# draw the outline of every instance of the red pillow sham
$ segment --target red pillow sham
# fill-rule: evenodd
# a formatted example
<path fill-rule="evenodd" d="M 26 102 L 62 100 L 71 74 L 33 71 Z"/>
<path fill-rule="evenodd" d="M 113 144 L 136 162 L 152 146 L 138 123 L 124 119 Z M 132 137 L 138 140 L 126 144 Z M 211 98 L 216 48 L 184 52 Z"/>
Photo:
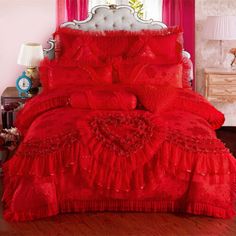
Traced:
<path fill-rule="evenodd" d="M 54 33 L 54 37 L 57 39 L 57 57 L 78 62 L 98 64 L 110 62 L 115 58 L 119 57 L 123 59 L 131 58 L 136 60 L 139 63 L 141 59 L 154 60 L 159 64 L 172 64 L 179 63 L 182 58 L 182 46 L 183 42 L 182 37 L 182 30 L 178 27 L 164 28 L 166 29 L 154 30 L 128 31 L 92 31 L 90 32 L 66 28 L 60 28 Z"/>
<path fill-rule="evenodd" d="M 182 63 L 178 64 L 170 65 L 160 65 L 152 63 L 143 64 L 141 63 L 137 64 L 132 62 L 125 62 L 121 64 L 121 65 L 117 70 L 119 76 L 118 77 L 118 82 L 125 83 L 137 84 L 141 84 L 166 85 L 170 85 L 170 86 L 182 88 L 182 78 L 183 68 Z"/>
<path fill-rule="evenodd" d="M 72 94 L 70 98 L 70 102 L 71 106 L 76 108 L 83 109 L 105 110 L 131 110 L 135 109 L 137 105 L 137 101 L 136 96 L 131 93 L 124 91 L 108 91 L 104 90 L 96 91 L 88 90 L 80 93 Z"/>
<path fill-rule="evenodd" d="M 69 86 L 89 85 L 98 84 L 112 84 L 112 67 L 108 65 L 109 66 L 95 66 L 85 65 L 69 66 L 66 64 L 59 63 L 58 61 L 54 60 L 51 61 L 46 58 L 40 65 L 40 78 L 42 85 L 46 89 L 61 88 Z"/>

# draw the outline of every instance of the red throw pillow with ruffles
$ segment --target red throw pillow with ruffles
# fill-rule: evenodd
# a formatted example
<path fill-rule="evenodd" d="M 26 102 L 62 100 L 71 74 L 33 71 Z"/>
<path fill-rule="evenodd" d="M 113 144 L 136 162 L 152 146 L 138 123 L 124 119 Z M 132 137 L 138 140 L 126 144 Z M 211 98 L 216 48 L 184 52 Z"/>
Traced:
<path fill-rule="evenodd" d="M 136 96 L 131 93 L 124 91 L 113 91 L 99 90 L 95 91 L 91 90 L 85 90 L 85 91 L 78 93 L 72 94 L 70 97 L 70 105 L 73 107 L 81 109 L 105 110 L 133 110 L 135 109 L 137 105 L 137 101 Z"/>

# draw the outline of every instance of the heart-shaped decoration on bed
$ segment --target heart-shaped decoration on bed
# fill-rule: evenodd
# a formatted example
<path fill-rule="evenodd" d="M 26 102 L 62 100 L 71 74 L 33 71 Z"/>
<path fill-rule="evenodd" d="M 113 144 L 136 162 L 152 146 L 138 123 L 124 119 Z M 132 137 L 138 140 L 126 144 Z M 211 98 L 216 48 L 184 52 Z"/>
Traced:
<path fill-rule="evenodd" d="M 126 114 L 117 112 L 105 114 L 96 115 L 90 119 L 88 123 L 91 130 L 92 130 L 93 136 L 107 148 L 113 151 L 117 154 L 121 156 L 128 156 L 134 153 L 138 150 L 144 147 L 145 143 L 149 141 L 153 135 L 154 126 L 151 121 L 149 116 L 143 113 L 137 114 L 138 113 L 130 114 Z"/>

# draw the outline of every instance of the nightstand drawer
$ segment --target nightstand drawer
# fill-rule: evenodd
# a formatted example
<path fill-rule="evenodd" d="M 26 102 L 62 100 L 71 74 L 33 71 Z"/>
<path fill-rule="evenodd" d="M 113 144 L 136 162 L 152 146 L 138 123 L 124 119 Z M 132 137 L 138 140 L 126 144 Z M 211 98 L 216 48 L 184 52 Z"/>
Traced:
<path fill-rule="evenodd" d="M 209 84 L 217 84 L 215 85 L 220 84 L 218 85 L 225 84 L 229 85 L 231 84 L 236 85 L 236 75 L 222 75 L 210 74 L 208 78 Z"/>
<path fill-rule="evenodd" d="M 222 86 L 213 85 L 209 87 L 209 96 L 236 96 L 236 86 L 227 86 L 222 85 Z"/>

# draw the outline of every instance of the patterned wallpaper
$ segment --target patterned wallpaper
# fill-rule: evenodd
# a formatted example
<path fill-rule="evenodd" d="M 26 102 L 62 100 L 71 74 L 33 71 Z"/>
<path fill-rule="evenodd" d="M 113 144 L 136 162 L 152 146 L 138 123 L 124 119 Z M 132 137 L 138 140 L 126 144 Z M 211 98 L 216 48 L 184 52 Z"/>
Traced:
<path fill-rule="evenodd" d="M 217 62 L 219 61 L 220 55 L 219 41 L 211 41 L 207 40 L 202 37 L 202 33 L 203 29 L 207 16 L 226 15 L 236 15 L 236 0 L 195 0 L 196 30 L 196 83 L 197 91 L 203 94 L 204 92 L 204 76 L 203 69 L 206 67 L 212 67 L 217 66 Z M 236 47 L 236 41 L 224 41 L 223 44 L 224 52 L 224 56 L 228 52 L 229 48 Z"/>

